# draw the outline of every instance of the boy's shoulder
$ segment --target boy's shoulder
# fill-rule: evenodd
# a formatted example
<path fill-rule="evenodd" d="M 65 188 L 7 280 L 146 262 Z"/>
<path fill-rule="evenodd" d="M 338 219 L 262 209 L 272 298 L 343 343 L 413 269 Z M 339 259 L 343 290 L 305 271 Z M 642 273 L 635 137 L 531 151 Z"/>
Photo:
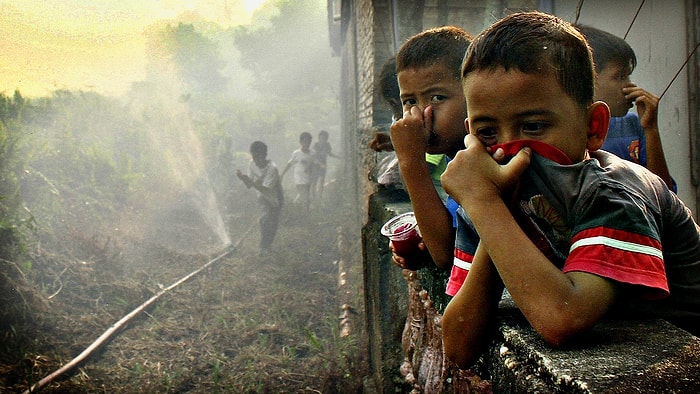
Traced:
<path fill-rule="evenodd" d="M 560 177 L 560 184 L 564 187 L 569 183 L 586 183 L 590 184 L 603 183 L 620 183 L 624 185 L 629 184 L 650 183 L 654 184 L 653 180 L 657 177 L 648 169 L 636 163 L 621 158 L 615 154 L 602 149 L 589 152 L 590 157 L 578 163 L 565 163 L 559 162 L 555 159 L 537 154 L 533 154 L 534 170 L 550 177 Z"/>
<path fill-rule="evenodd" d="M 600 167 L 614 175 L 618 172 L 623 174 L 627 174 L 631 177 L 637 178 L 641 175 L 646 175 L 653 174 L 651 171 L 641 165 L 628 160 L 626 160 L 613 153 L 603 149 L 589 152 L 591 159 L 595 159 Z"/>
<path fill-rule="evenodd" d="M 604 150 L 590 151 L 590 158 L 578 163 L 564 165 L 533 153 L 530 165 L 523 175 L 527 179 L 524 193 L 531 196 L 542 195 L 551 202 L 559 206 L 561 212 L 571 212 L 583 206 L 589 205 L 593 200 L 620 201 L 630 199 L 657 212 L 666 205 L 675 205 L 675 196 L 661 179 L 643 166 L 620 158 Z"/>
<path fill-rule="evenodd" d="M 636 126 L 641 127 L 641 123 L 638 114 L 630 111 L 623 116 L 619 117 L 610 117 L 610 128 L 621 127 L 625 127 Z"/>
<path fill-rule="evenodd" d="M 634 189 L 644 192 L 658 187 L 652 173 L 640 165 L 624 160 L 611 153 L 601 150 L 590 152 L 590 158 L 574 163 L 567 158 L 540 153 L 533 149 L 530 164 L 521 177 L 524 182 L 524 190 L 526 194 L 538 194 L 542 192 L 556 196 L 571 196 L 577 199 L 590 194 L 590 190 L 595 190 L 602 187 L 608 189 Z"/>

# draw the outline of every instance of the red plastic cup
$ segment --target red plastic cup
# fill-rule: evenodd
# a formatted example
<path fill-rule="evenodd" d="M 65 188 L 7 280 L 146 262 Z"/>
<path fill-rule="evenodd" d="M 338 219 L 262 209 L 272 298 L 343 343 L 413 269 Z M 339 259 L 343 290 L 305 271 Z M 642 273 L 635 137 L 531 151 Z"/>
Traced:
<path fill-rule="evenodd" d="M 418 245 L 422 240 L 422 238 L 413 212 L 409 212 L 396 216 L 388 221 L 382 226 L 381 231 L 382 235 L 387 236 L 392 242 L 395 253 L 403 257 L 412 255 L 420 251 Z"/>

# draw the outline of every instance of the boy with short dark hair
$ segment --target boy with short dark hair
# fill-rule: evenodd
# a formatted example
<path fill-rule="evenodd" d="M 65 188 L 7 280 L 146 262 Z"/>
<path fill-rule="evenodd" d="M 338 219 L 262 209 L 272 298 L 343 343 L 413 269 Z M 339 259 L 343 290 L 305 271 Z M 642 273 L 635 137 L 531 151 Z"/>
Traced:
<path fill-rule="evenodd" d="M 611 152 L 624 159 L 632 161 L 645 167 L 662 178 L 669 188 L 676 191 L 676 186 L 669 172 L 664 153 L 658 125 L 658 110 L 659 98 L 630 81 L 630 77 L 636 66 L 637 60 L 633 49 L 625 40 L 608 32 L 587 25 L 574 25 L 585 36 L 592 50 L 596 73 L 594 99 L 606 102 L 611 112 L 611 119 L 607 137 L 601 149 Z M 637 113 L 629 111 L 634 102 L 637 107 Z"/>
<path fill-rule="evenodd" d="M 283 194 L 279 172 L 277 167 L 273 161 L 267 159 L 267 145 L 261 141 L 254 141 L 250 147 L 251 159 L 247 174 L 241 173 L 243 172 L 237 169 L 237 177 L 242 180 L 247 188 L 254 188 L 258 194 L 258 199 L 262 209 L 262 214 L 259 220 L 261 237 L 259 245 L 261 254 L 269 251 L 278 229 L 279 223 L 279 219 L 283 202 Z"/>
<path fill-rule="evenodd" d="M 300 147 L 293 151 L 291 158 L 287 163 L 280 176 L 283 177 L 290 168 L 294 165 L 294 180 L 297 192 L 294 202 L 301 204 L 301 213 L 308 213 L 310 208 L 311 188 L 313 168 L 316 164 L 315 158 L 313 156 L 310 148 L 313 136 L 307 132 L 302 132 L 299 137 L 299 141 Z"/>
<path fill-rule="evenodd" d="M 469 275 L 446 309 L 442 320 L 445 355 L 462 367 L 469 367 L 479 356 L 493 330 L 498 304 L 505 287 L 527 320 L 549 345 L 564 345 L 611 314 L 637 318 L 663 318 L 696 335 L 700 334 L 700 231 L 690 211 L 662 180 L 646 169 L 600 149 L 608 129 L 609 111 L 604 102 L 593 102 L 594 71 L 590 49 L 581 33 L 558 17 L 537 12 L 515 13 L 495 23 L 476 38 L 466 54 L 461 78 L 469 111 L 465 149 L 457 154 L 442 177 L 444 187 L 464 209 L 481 237 Z"/>
<path fill-rule="evenodd" d="M 456 203 L 443 194 L 440 184 L 435 185 L 431 176 L 431 166 L 436 164 L 426 162 L 426 154 L 443 154 L 450 158 L 464 146 L 466 107 L 460 80 L 460 67 L 465 52 L 471 40 L 471 36 L 461 28 L 453 26 L 445 26 L 424 31 L 409 38 L 401 47 L 396 56 L 396 68 L 400 97 L 404 113 L 391 127 L 391 138 L 399 163 L 399 168 L 427 249 L 438 267 L 454 269 L 455 255 L 460 254 L 455 248 L 455 225 L 453 213 L 457 208 Z M 407 267 L 421 266 L 414 261 L 422 256 L 394 256 L 394 260 L 399 266 Z M 436 166 L 446 163 L 447 158 L 441 158 L 442 162 Z"/>
<path fill-rule="evenodd" d="M 377 88 L 382 98 L 392 110 L 392 124 L 403 117 L 403 106 L 400 97 L 400 89 L 398 84 L 396 68 L 396 57 L 394 56 L 387 60 L 382 67 Z M 398 179 L 392 175 L 397 174 L 400 182 L 400 175 L 398 171 L 398 162 L 389 134 L 382 132 L 376 132 L 373 140 L 370 142 L 369 147 L 378 152 L 392 152 L 379 163 L 378 166 L 384 166 L 384 162 L 389 164 L 383 173 L 377 174 L 376 179 L 379 183 L 385 183 Z M 433 182 L 444 200 L 447 198 L 440 184 L 440 176 L 446 167 L 446 158 L 444 154 L 430 154 L 426 153 L 425 157 L 428 164 Z M 410 39 L 408 46 L 412 45 Z"/>
<path fill-rule="evenodd" d="M 329 133 L 325 129 L 318 132 L 318 139 L 313 148 L 313 155 L 315 160 L 315 164 L 312 171 L 311 189 L 311 193 L 314 198 L 322 199 L 325 185 L 325 178 L 327 171 L 327 157 L 340 158 L 339 156 L 333 153 L 331 145 L 329 141 Z"/>

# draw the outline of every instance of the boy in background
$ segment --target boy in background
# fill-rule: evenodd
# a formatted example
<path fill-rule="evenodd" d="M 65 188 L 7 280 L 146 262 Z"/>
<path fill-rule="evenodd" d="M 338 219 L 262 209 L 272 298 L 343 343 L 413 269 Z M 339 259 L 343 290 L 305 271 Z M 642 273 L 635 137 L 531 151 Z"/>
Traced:
<path fill-rule="evenodd" d="M 396 64 L 396 58 L 392 57 L 386 61 L 382 67 L 379 78 L 379 82 L 377 87 L 382 98 L 389 106 L 392 112 L 392 124 L 403 117 L 403 108 L 400 97 L 400 92 L 397 79 Z M 390 163 L 383 174 L 377 174 L 377 181 L 380 183 L 385 180 L 394 180 L 398 177 L 393 175 L 392 171 L 398 172 L 396 157 L 389 133 L 377 132 L 373 140 L 369 143 L 369 147 L 377 152 L 393 152 L 382 161 Z M 440 176 L 445 169 L 447 161 L 444 154 L 432 154 L 426 153 L 425 158 L 428 163 L 432 178 L 435 185 L 443 200 L 447 198 L 440 184 Z M 401 174 L 397 174 L 399 178 Z"/>
<path fill-rule="evenodd" d="M 315 197 L 322 199 L 325 182 L 325 178 L 327 170 L 327 157 L 340 158 L 332 152 L 332 147 L 328 140 L 329 140 L 329 134 L 325 129 L 318 132 L 318 140 L 313 146 L 313 154 L 315 162 L 315 166 L 313 168 L 313 173 L 311 185 L 311 194 Z"/>
<path fill-rule="evenodd" d="M 308 213 L 310 206 L 310 190 L 312 178 L 312 172 L 315 165 L 315 160 L 311 152 L 310 148 L 312 140 L 312 135 L 307 132 L 301 132 L 299 139 L 300 147 L 293 151 L 292 155 L 281 174 L 281 178 L 294 165 L 294 179 L 297 192 L 294 202 L 300 204 L 303 213 Z"/>
<path fill-rule="evenodd" d="M 630 81 L 630 77 L 636 66 L 637 60 L 633 49 L 625 40 L 605 31 L 585 25 L 574 25 L 585 36 L 592 50 L 596 74 L 594 93 L 594 99 L 606 102 L 610 110 L 611 118 L 608 134 L 602 148 L 624 159 L 640 164 L 662 178 L 669 188 L 675 192 L 677 188 L 668 170 L 658 126 L 658 110 L 659 98 Z M 637 114 L 629 111 L 634 102 L 637 107 Z"/>
<path fill-rule="evenodd" d="M 476 37 L 466 55 L 462 70 L 462 80 L 469 113 L 464 149 L 452 160 L 442 178 L 445 189 L 461 205 L 481 237 L 468 277 L 445 311 L 442 322 L 445 354 L 461 367 L 469 367 L 478 358 L 493 331 L 499 301 L 505 288 L 532 327 L 552 346 L 561 346 L 587 331 L 601 319 L 612 315 L 639 318 L 662 318 L 696 335 L 700 334 L 700 230 L 687 207 L 660 178 L 643 167 L 601 150 L 608 128 L 609 111 L 605 102 L 593 102 L 594 72 L 591 53 L 584 36 L 566 21 L 548 14 L 529 12 L 512 14 L 496 23 Z"/>
<path fill-rule="evenodd" d="M 432 177 L 430 164 L 426 160 L 426 154 L 441 154 L 452 158 L 463 146 L 463 140 L 466 133 L 464 122 L 467 115 L 466 104 L 460 81 L 460 68 L 462 60 L 472 37 L 460 27 L 447 26 L 424 31 L 408 39 L 401 47 L 396 56 L 397 79 L 404 113 L 391 127 L 391 139 L 398 159 L 400 172 L 411 202 L 424 243 L 437 266 L 444 269 L 453 268 L 447 292 L 454 288 L 453 277 L 465 275 L 473 253 L 467 245 L 454 241 L 475 237 L 457 236 L 472 229 L 465 223 L 455 223 L 457 204 L 445 195 L 441 195 L 442 187 L 436 187 Z M 403 267 L 419 265 L 411 260 L 422 256 L 399 256 L 394 254 L 394 263 Z"/>
<path fill-rule="evenodd" d="M 269 251 L 278 229 L 279 223 L 279 219 L 283 202 L 283 193 L 281 185 L 281 181 L 276 164 L 272 161 L 267 159 L 267 145 L 260 141 L 254 141 L 250 147 L 250 151 L 252 158 L 250 162 L 247 176 L 237 169 L 237 177 L 242 180 L 247 188 L 254 188 L 257 192 L 259 202 L 262 208 L 262 214 L 259 220 L 260 230 L 261 236 L 259 246 L 261 254 Z"/>

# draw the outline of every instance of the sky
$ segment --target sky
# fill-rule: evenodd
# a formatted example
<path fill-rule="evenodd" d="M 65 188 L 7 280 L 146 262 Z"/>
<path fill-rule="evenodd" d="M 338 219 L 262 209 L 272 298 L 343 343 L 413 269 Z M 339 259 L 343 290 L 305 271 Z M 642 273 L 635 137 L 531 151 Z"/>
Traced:
<path fill-rule="evenodd" d="M 0 0 L 0 93 L 11 96 L 17 88 L 24 97 L 46 96 L 58 89 L 93 91 L 110 96 L 118 96 L 128 91 L 132 82 L 144 80 L 145 46 L 144 29 L 158 20 L 172 19 L 184 12 L 193 11 L 225 28 L 248 23 L 254 10 L 260 7 L 264 0 L 22 0 Z"/>

